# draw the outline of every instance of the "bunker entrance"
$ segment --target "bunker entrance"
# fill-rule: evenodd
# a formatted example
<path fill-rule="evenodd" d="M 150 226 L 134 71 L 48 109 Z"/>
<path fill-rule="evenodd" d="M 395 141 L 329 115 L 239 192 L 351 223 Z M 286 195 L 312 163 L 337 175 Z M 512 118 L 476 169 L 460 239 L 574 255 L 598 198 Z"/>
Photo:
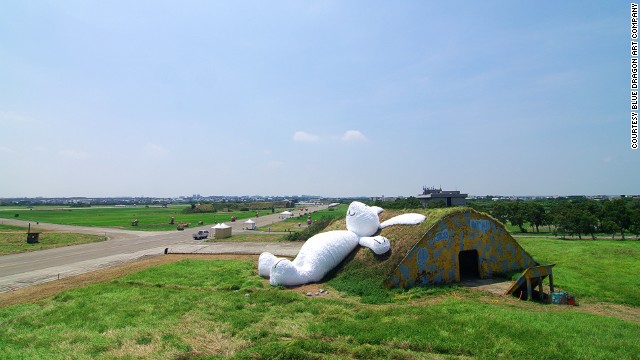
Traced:
<path fill-rule="evenodd" d="M 466 250 L 460 252 L 458 257 L 459 263 L 459 273 L 461 281 L 465 280 L 476 279 L 480 279 L 479 268 L 479 258 L 477 250 Z"/>

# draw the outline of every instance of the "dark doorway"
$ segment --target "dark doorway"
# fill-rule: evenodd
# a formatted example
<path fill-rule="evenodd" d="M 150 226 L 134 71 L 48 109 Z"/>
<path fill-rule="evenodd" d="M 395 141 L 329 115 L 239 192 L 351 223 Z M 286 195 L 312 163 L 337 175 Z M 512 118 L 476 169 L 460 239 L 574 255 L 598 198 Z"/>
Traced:
<path fill-rule="evenodd" d="M 447 197 L 446 200 L 446 207 L 451 207 L 452 205 L 452 199 L 451 197 Z"/>
<path fill-rule="evenodd" d="M 458 256 L 459 264 L 459 270 L 460 280 L 476 279 L 480 278 L 479 269 L 479 258 L 477 250 L 466 250 L 459 252 L 459 258 Z"/>

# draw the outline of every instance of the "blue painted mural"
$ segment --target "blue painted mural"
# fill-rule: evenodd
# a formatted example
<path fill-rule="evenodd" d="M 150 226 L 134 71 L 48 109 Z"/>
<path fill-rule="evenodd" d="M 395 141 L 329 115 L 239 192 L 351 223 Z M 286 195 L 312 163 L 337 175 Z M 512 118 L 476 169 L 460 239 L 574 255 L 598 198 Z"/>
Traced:
<path fill-rule="evenodd" d="M 414 286 L 458 282 L 461 278 L 461 271 L 471 271 L 481 278 L 487 278 L 497 273 L 503 273 L 522 270 L 529 267 L 537 265 L 533 259 L 513 238 L 500 223 L 486 215 L 470 209 L 459 212 L 453 213 L 442 218 L 430 228 L 421 240 L 416 243 L 389 276 L 385 282 L 386 287 L 396 287 L 409 288 Z"/>

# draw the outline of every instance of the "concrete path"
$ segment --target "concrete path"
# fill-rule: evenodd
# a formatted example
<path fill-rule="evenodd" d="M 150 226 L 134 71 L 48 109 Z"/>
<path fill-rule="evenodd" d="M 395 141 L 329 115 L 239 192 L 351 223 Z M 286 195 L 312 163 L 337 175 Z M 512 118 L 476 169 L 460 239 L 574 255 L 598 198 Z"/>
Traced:
<path fill-rule="evenodd" d="M 0 292 L 53 280 L 95 270 L 138 259 L 142 257 L 162 254 L 168 248 L 170 253 L 186 253 L 193 250 L 198 253 L 221 254 L 259 254 L 265 250 L 281 256 L 295 256 L 303 243 L 235 242 L 224 242 L 204 243 L 200 240 L 193 240 L 191 235 L 201 229 L 210 229 L 211 225 L 189 228 L 184 231 L 150 232 L 107 228 L 82 227 L 42 223 L 36 225 L 32 224 L 32 230 L 49 230 L 63 232 L 83 233 L 106 236 L 108 240 L 103 242 L 79 245 L 18 254 L 0 256 Z M 278 213 L 251 219 L 260 227 L 280 221 Z M 253 230 L 243 230 L 245 219 L 226 223 L 232 227 L 232 234 L 261 233 Z M 20 226 L 27 226 L 27 222 L 11 219 L 2 219 L 2 223 Z M 309 211 L 325 209 L 326 205 L 316 207 L 309 207 Z"/>
<path fill-rule="evenodd" d="M 491 293 L 495 295 L 505 295 L 506 292 L 513 283 L 514 282 L 502 279 L 491 279 L 481 279 L 465 280 L 460 282 L 459 285 L 462 286 Z"/>

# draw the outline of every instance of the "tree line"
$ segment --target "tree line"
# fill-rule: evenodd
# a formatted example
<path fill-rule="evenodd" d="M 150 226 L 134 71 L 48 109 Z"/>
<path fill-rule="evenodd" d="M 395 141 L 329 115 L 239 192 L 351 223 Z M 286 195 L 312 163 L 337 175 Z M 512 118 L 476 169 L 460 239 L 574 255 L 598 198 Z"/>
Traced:
<path fill-rule="evenodd" d="M 520 232 L 528 232 L 524 224 L 528 224 L 538 232 L 541 226 L 549 226 L 554 235 L 565 236 L 578 236 L 581 240 L 583 235 L 589 235 L 594 239 L 596 233 L 613 235 L 618 234 L 624 239 L 626 233 L 640 235 L 640 199 L 623 198 L 612 200 L 597 200 L 580 197 L 567 198 L 523 201 L 501 200 L 497 201 L 473 200 L 469 202 L 469 206 L 483 212 L 487 212 L 503 223 L 509 222 L 519 228 Z"/>
<path fill-rule="evenodd" d="M 277 207 L 279 209 L 284 208 L 291 208 L 295 207 L 295 203 L 292 201 L 277 201 L 273 202 L 203 202 L 197 204 L 193 203 L 181 211 L 186 214 L 197 213 L 212 213 L 221 212 L 244 211 L 271 210 L 273 213 Z"/>

